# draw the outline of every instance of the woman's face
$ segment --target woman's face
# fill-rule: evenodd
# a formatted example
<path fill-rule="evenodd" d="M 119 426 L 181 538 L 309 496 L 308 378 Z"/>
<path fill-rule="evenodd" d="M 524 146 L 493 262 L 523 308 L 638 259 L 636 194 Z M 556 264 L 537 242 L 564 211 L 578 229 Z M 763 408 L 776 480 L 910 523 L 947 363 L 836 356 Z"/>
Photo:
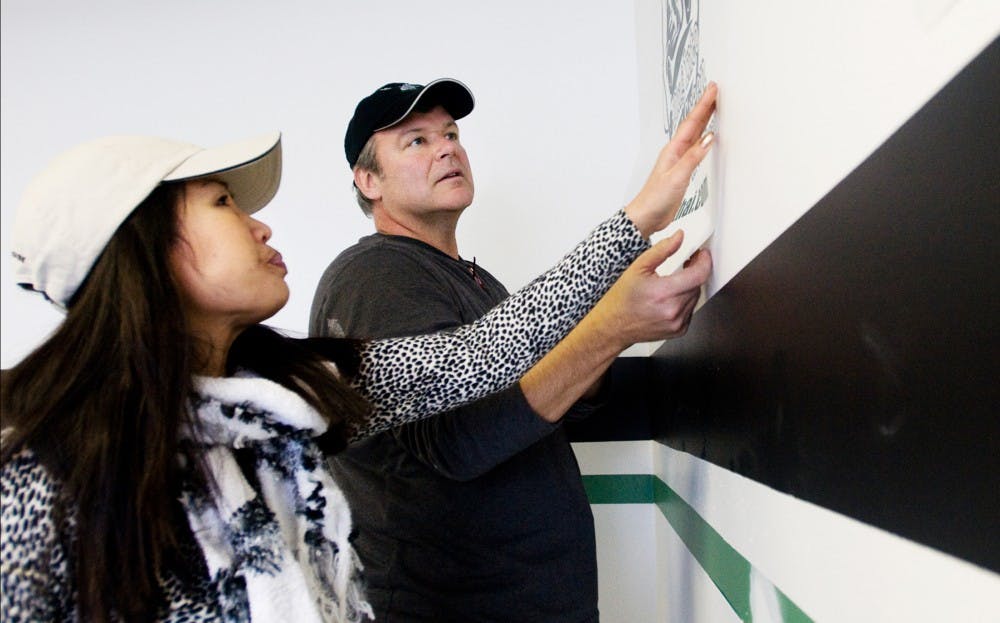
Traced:
<path fill-rule="evenodd" d="M 270 228 L 240 210 L 224 184 L 209 178 L 186 182 L 178 208 L 180 238 L 172 250 L 171 264 L 190 326 L 197 333 L 230 341 L 244 328 L 272 316 L 288 301 L 289 289 L 284 280 L 287 270 L 279 253 L 266 244 L 271 235 Z"/>

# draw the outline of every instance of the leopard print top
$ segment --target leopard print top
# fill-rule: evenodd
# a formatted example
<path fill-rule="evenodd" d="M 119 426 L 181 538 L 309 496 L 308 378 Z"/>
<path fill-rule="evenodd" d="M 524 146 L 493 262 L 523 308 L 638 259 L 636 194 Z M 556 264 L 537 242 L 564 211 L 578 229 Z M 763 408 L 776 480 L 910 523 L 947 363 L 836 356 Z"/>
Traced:
<path fill-rule="evenodd" d="M 648 244 L 624 213 L 620 210 L 554 267 L 473 324 L 446 333 L 373 341 L 365 347 L 355 387 L 373 404 L 374 412 L 361 437 L 470 402 L 512 384 L 565 335 L 606 291 L 625 268 Z M 77 621 L 71 559 L 76 533 L 72 512 L 59 513 L 61 486 L 26 448 L 0 470 L 0 619 L 12 623 L 32 621 Z M 223 621 L 208 583 L 186 582 L 168 574 L 160 580 L 167 603 L 158 620 L 179 623 Z M 205 564 L 195 557 L 193 565 Z"/>

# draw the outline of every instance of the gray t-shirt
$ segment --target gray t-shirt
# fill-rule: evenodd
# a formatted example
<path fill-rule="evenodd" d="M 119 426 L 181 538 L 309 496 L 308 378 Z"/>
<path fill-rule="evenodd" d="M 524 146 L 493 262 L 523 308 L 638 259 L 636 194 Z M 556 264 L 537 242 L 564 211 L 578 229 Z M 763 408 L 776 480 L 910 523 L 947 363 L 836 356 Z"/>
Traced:
<path fill-rule="evenodd" d="M 354 544 L 365 566 L 367 593 L 379 621 L 597 621 L 596 545 L 592 517 L 575 459 L 562 426 L 549 424 L 535 415 L 517 384 L 476 403 L 357 442 L 331 460 L 332 468 L 352 507 L 357 534 Z M 450 329 L 476 320 L 508 295 L 506 289 L 488 272 L 470 262 L 455 259 L 416 239 L 375 234 L 344 251 L 326 270 L 316 291 L 310 319 L 310 335 L 376 338 L 419 334 Z"/>

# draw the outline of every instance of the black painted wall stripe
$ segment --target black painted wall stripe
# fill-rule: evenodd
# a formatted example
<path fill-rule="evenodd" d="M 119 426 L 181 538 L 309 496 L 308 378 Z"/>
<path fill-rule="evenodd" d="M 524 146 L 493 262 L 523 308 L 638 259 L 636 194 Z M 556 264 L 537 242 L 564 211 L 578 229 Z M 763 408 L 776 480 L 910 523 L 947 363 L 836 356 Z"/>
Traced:
<path fill-rule="evenodd" d="M 786 492 L 1000 572 L 1000 482 L 1000 245 L 1000 44 L 993 42 L 867 159 L 701 308 L 685 338 L 666 343 L 654 356 L 655 378 L 647 387 L 653 434 L 658 440 Z"/>
<path fill-rule="evenodd" d="M 616 398 L 588 421 L 567 424 L 572 441 L 658 440 L 778 489 L 1000 572 L 1000 389 L 1000 339 L 996 328 L 1000 312 L 1000 51 L 995 40 L 882 146 L 712 298 L 696 315 L 687 337 L 666 344 L 651 358 L 621 358 L 613 367 L 610 386 Z"/>

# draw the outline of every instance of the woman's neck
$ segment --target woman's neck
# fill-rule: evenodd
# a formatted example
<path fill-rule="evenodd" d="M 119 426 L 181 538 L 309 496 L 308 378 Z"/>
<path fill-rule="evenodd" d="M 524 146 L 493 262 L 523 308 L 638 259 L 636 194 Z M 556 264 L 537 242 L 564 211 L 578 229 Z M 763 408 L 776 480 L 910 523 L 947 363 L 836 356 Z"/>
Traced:
<path fill-rule="evenodd" d="M 232 344 L 239 332 L 234 332 L 226 330 L 218 330 L 212 331 L 192 329 L 192 339 L 194 343 L 194 363 L 193 368 L 195 373 L 203 376 L 222 377 L 227 375 L 227 364 L 229 351 Z"/>

